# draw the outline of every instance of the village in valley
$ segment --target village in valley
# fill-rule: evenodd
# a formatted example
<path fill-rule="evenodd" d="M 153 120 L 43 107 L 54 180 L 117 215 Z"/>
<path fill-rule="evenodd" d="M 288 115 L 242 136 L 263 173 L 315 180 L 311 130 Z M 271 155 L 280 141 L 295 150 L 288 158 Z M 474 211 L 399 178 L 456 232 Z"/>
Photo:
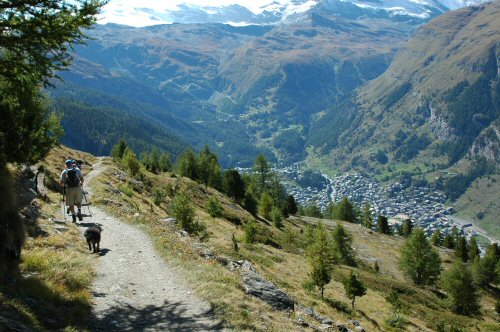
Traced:
<path fill-rule="evenodd" d="M 479 234 L 471 223 L 460 223 L 451 216 L 455 211 L 453 207 L 444 205 L 447 199 L 444 193 L 436 190 L 427 184 L 414 187 L 408 187 L 399 182 L 395 182 L 385 186 L 378 183 L 369 176 L 356 173 L 343 174 L 333 177 L 329 177 L 323 173 L 307 171 L 303 171 L 298 164 L 275 170 L 283 178 L 286 189 L 296 200 L 302 206 L 307 206 L 314 203 L 323 211 L 332 202 L 337 202 L 346 197 L 361 210 L 366 203 L 370 204 L 375 227 L 377 223 L 377 216 L 382 215 L 388 217 L 390 226 L 397 229 L 405 219 L 411 219 L 415 226 L 422 227 L 429 236 L 439 228 L 444 235 L 456 227 L 460 233 L 468 238 Z M 312 179 L 304 182 L 304 177 Z"/>

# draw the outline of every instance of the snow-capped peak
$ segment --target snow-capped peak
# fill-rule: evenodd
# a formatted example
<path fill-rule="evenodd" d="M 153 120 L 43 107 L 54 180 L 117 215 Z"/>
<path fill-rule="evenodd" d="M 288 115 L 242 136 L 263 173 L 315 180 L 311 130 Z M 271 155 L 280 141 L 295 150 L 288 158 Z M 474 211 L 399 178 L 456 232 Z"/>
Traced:
<path fill-rule="evenodd" d="M 99 17 L 99 24 L 114 23 L 136 26 L 144 26 L 160 24 L 181 23 L 229 23 L 235 25 L 260 24 L 274 24 L 282 21 L 296 14 L 305 13 L 318 6 L 329 8 L 333 11 L 343 6 L 355 6 L 360 9 L 372 11 L 384 11 L 393 16 L 406 16 L 425 20 L 442 12 L 480 3 L 486 2 L 487 0 L 350 0 L 170 0 L 166 1 L 150 0 L 111 0 L 104 8 Z"/>

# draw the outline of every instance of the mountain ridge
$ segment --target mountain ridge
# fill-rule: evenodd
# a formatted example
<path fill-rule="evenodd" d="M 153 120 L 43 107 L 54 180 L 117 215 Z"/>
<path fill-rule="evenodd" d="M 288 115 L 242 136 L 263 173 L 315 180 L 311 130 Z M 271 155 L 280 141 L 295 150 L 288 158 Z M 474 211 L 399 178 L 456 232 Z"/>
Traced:
<path fill-rule="evenodd" d="M 475 0 L 471 1 L 457 0 L 407 1 L 406 0 L 376 1 L 341 0 L 274 0 L 265 5 L 255 8 L 236 3 L 218 6 L 210 5 L 198 5 L 178 2 L 174 8 L 167 6 L 157 8 L 137 7 L 132 8 L 115 3 L 108 4 L 100 16 L 101 23 L 118 23 L 139 26 L 178 23 L 186 24 L 197 23 L 222 23 L 236 25 L 269 24 L 278 24 L 292 22 L 300 18 L 303 14 L 316 7 L 322 7 L 341 14 L 352 13 L 359 15 L 381 15 L 398 20 L 412 18 L 418 21 L 424 21 L 450 10 L 454 10 L 467 6 L 480 4 L 489 0 Z"/>

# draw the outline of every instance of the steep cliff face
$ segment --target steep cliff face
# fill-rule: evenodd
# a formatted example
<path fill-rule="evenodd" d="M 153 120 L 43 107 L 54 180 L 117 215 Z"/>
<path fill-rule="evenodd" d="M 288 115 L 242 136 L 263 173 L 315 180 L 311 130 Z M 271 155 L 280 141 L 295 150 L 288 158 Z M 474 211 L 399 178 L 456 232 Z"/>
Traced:
<path fill-rule="evenodd" d="M 496 120 L 487 128 L 483 130 L 473 143 L 469 151 L 469 156 L 474 157 L 482 157 L 489 161 L 496 163 L 497 166 L 500 166 L 500 121 Z"/>

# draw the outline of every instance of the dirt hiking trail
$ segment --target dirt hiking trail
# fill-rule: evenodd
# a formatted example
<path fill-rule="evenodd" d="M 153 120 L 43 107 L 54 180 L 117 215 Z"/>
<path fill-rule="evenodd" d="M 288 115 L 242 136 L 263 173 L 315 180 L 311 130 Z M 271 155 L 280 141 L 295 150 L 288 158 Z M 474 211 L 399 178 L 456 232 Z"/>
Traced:
<path fill-rule="evenodd" d="M 93 302 L 92 319 L 89 325 L 92 331 L 219 331 L 223 330 L 221 321 L 216 318 L 210 305 L 197 298 L 179 275 L 160 258 L 148 236 L 137 228 L 115 218 L 96 206 L 91 206 L 92 217 L 78 223 L 83 233 L 86 227 L 98 224 L 103 228 L 99 256 L 93 254 L 98 260 L 96 277 L 92 287 Z M 92 182 L 105 168 L 101 158 L 93 167 L 92 171 L 85 176 L 85 189 L 88 193 L 87 198 L 92 197 Z M 83 207 L 83 212 L 88 212 L 87 207 Z"/>

